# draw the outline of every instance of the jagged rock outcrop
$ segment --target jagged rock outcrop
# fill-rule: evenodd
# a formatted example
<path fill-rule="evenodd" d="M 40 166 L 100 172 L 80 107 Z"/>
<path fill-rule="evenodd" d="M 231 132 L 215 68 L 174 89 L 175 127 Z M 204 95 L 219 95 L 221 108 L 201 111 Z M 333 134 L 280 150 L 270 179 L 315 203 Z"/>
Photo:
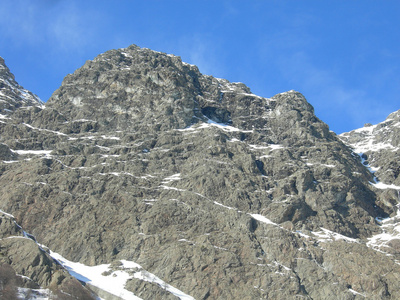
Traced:
<path fill-rule="evenodd" d="M 355 152 L 360 154 L 364 160 L 364 164 L 372 167 L 375 174 L 382 181 L 388 184 L 392 184 L 400 186 L 400 177 L 399 179 L 400 169 L 398 159 L 400 152 L 400 110 L 390 114 L 386 119 L 386 120 L 376 125 L 366 124 L 363 128 L 357 129 L 347 133 L 343 133 L 340 137 L 347 143 L 353 147 Z"/>
<path fill-rule="evenodd" d="M 38 97 L 29 91 L 20 86 L 15 80 L 14 76 L 5 64 L 4 60 L 1 56 L 0 59 L 0 120 L 4 118 L 11 112 L 15 111 L 17 108 L 29 106 L 42 106 L 43 104 Z"/>
<path fill-rule="evenodd" d="M 379 201 L 384 204 L 390 213 L 396 215 L 398 208 L 397 206 L 400 201 L 400 164 L 399 160 L 400 152 L 400 110 L 390 114 L 384 121 L 376 125 L 366 124 L 363 128 L 357 129 L 347 133 L 343 133 L 340 138 L 351 147 L 357 153 L 361 156 L 364 165 L 368 166 L 376 178 L 372 182 L 377 190 Z"/>
<path fill-rule="evenodd" d="M 92 265 L 125 259 L 135 261 L 159 277 L 197 299 L 293 299 L 300 297 L 311 299 L 359 299 L 363 295 L 371 299 L 387 299 L 399 297 L 398 265 L 394 263 L 399 254 L 388 257 L 368 246 L 368 238 L 381 232 L 378 220 L 388 216 L 390 209 L 370 182 L 375 178 L 357 156 L 315 115 L 312 107 L 301 93 L 291 91 L 268 98 L 256 96 L 243 84 L 230 82 L 201 74 L 196 67 L 182 62 L 179 57 L 132 46 L 126 49 L 112 50 L 100 55 L 66 78 L 44 107 L 36 104 L 12 111 L 0 124 L 0 194 L 0 209 L 12 213 L 20 224 L 42 244 L 72 260 Z M 167 298 L 164 291 L 133 277 L 126 287 L 144 299 Z M 355 272 L 362 265 L 366 277 Z"/>
<path fill-rule="evenodd" d="M 15 284 L 19 287 L 34 289 L 41 287 L 45 287 L 50 289 L 53 295 L 62 295 L 62 299 L 76 299 L 76 297 L 83 299 L 95 299 L 91 292 L 87 290 L 63 268 L 55 261 L 51 258 L 49 254 L 39 247 L 34 238 L 22 230 L 22 229 L 15 221 L 13 217 L 0 211 L 0 264 L 4 269 L 4 264 L 10 266 L 15 272 L 17 276 L 17 281 Z M 0 284 L 0 292 L 3 287 L 2 282 Z"/>
<path fill-rule="evenodd" d="M 371 239 L 369 243 L 371 247 L 389 255 L 397 255 L 400 250 L 400 237 L 398 233 L 397 227 L 400 221 L 399 207 L 400 203 L 400 180 L 399 176 L 400 168 L 399 163 L 400 147 L 400 110 L 392 113 L 382 122 L 376 125 L 367 124 L 362 128 L 354 130 L 350 132 L 341 134 L 340 138 L 346 143 L 360 156 L 363 163 L 374 175 L 374 180 L 371 180 L 370 184 L 377 196 L 377 203 L 383 207 L 392 218 L 382 220 L 383 232 Z"/>

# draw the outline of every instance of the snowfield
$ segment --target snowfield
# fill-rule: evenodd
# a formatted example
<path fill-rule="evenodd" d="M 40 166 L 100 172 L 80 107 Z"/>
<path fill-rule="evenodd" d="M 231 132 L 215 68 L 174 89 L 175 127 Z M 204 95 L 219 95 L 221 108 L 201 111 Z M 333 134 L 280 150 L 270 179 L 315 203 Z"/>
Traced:
<path fill-rule="evenodd" d="M 155 284 L 182 300 L 194 300 L 194 298 L 189 295 L 170 285 L 155 275 L 145 270 L 138 264 L 131 261 L 121 260 L 122 265 L 120 270 L 112 271 L 109 264 L 105 264 L 96 266 L 87 266 L 83 264 L 70 261 L 55 252 L 50 252 L 51 256 L 61 264 L 69 273 L 80 281 L 94 286 L 111 294 L 126 300 L 135 300 L 142 299 L 126 289 L 125 286 L 128 280 L 136 279 L 141 280 Z"/>

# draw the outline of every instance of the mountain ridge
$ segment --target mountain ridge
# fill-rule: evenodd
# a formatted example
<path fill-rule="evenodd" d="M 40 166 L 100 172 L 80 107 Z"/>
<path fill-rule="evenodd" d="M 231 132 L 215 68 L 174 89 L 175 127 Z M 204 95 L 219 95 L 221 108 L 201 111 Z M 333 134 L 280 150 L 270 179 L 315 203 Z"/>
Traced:
<path fill-rule="evenodd" d="M 71 260 L 93 265 L 127 260 L 136 262 L 153 274 L 197 299 L 254 298 L 293 299 L 299 296 L 311 299 L 357 299 L 362 294 L 371 298 L 388 299 L 398 294 L 397 246 L 392 242 L 390 257 L 382 254 L 382 247 L 373 248 L 371 237 L 381 235 L 381 219 L 395 216 L 397 202 L 389 197 L 391 193 L 371 185 L 375 177 L 349 147 L 315 116 L 313 108 L 301 93 L 290 91 L 266 98 L 255 95 L 244 85 L 201 74 L 196 67 L 182 62 L 178 57 L 132 46 L 125 49 L 112 50 L 102 54 L 65 78 L 61 86 L 44 106 L 39 102 L 16 108 L 0 121 L 2 155 L 0 179 L 1 209 L 14 215 L 20 225 L 42 243 Z M 132 277 L 125 287 L 145 300 L 168 297 L 157 285 Z M 366 270 L 370 273 L 366 278 L 358 276 Z"/>

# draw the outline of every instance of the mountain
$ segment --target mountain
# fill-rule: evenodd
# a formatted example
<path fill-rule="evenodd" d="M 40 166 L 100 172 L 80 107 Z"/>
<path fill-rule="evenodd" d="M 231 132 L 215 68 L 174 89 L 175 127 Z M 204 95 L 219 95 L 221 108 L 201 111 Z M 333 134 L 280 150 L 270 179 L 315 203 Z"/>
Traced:
<path fill-rule="evenodd" d="M 400 110 L 399 110 L 390 114 L 385 121 L 375 125 L 367 124 L 362 128 L 345 133 L 340 136 L 342 140 L 352 147 L 354 151 L 360 154 L 363 160 L 365 165 L 369 165 L 371 169 L 376 175 L 375 176 L 387 184 L 396 186 L 400 186 L 400 180 L 399 176 L 400 170 L 398 159 L 400 152 Z"/>
<path fill-rule="evenodd" d="M 1 119 L 2 118 L 7 115 L 19 108 L 34 106 L 42 106 L 43 104 L 41 100 L 38 97 L 22 87 L 16 82 L 14 76 L 5 64 L 4 59 L 0 57 L 0 114 L 2 115 Z"/>
<path fill-rule="evenodd" d="M 399 162 L 400 150 L 400 110 L 390 114 L 384 121 L 376 125 L 367 124 L 362 128 L 354 130 L 350 132 L 341 134 L 340 138 L 354 150 L 360 157 L 363 163 L 374 175 L 374 180 L 370 182 L 377 192 L 377 203 L 386 208 L 386 211 L 390 214 L 391 218 L 385 219 L 383 224 L 384 232 L 371 240 L 375 248 L 386 253 L 397 253 L 399 250 L 398 242 L 400 237 L 398 234 L 398 225 L 400 221 L 399 209 L 400 197 L 400 166 Z"/>
<path fill-rule="evenodd" d="M 315 116 L 313 108 L 300 92 L 290 91 L 267 98 L 254 95 L 246 85 L 201 74 L 197 67 L 183 62 L 178 57 L 131 45 L 129 48 L 107 51 L 67 76 L 45 105 L 39 100 L 26 102 L 23 93 L 1 98 L 6 103 L 16 103 L 0 121 L 0 210 L 14 217 L 3 216 L 18 225 L 39 243 L 51 249 L 49 260 L 64 266 L 94 293 L 126 299 L 323 299 L 394 299 L 400 297 L 398 255 L 396 233 L 396 188 L 378 189 L 377 176 L 384 182 L 386 176 L 371 172 L 371 168 L 379 166 L 385 175 L 384 159 L 371 161 L 372 154 L 365 150 L 361 160 L 353 143 L 364 143 L 374 135 L 361 130 L 338 137 L 329 127 Z M 19 264 L 4 253 L 0 260 L 44 288 L 50 284 L 19 268 Z M 113 278 L 122 279 L 119 293 L 102 283 Z M 396 141 L 394 120 L 383 142 Z M 1 82 L 13 77 L 1 60 Z M 90 277 L 94 270 L 102 270 L 95 279 Z M 393 239 L 382 241 L 384 234 L 392 234 Z M 386 184 L 397 184 L 395 179 Z M 390 252 L 385 248 L 390 241 Z"/>

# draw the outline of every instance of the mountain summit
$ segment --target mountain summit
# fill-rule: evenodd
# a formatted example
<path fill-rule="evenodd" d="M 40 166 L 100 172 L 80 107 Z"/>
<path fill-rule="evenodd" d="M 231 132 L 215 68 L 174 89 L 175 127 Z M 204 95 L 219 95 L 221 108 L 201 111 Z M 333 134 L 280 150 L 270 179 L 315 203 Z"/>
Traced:
<path fill-rule="evenodd" d="M 41 100 L 38 97 L 22 87 L 16 82 L 14 76 L 6 65 L 4 59 L 0 56 L 0 115 L 7 115 L 18 108 L 26 106 L 42 106 L 43 104 Z"/>
<path fill-rule="evenodd" d="M 24 94 L 13 93 L 12 100 L 18 104 L 1 120 L 0 127 L 2 148 L 0 186 L 0 210 L 14 216 L 14 221 L 57 254 L 51 255 L 69 268 L 96 293 L 117 293 L 77 270 L 73 261 L 89 266 L 110 265 L 98 277 L 106 280 L 126 274 L 123 286 L 123 299 L 296 299 L 300 297 L 308 299 L 391 299 L 400 297 L 397 243 L 392 242 L 389 254 L 378 241 L 384 219 L 396 223 L 397 203 L 382 194 L 393 194 L 393 187 L 383 190 L 374 185 L 377 177 L 351 146 L 352 137 L 345 135 L 339 138 L 314 113 L 314 109 L 300 92 L 290 91 L 267 98 L 254 95 L 246 85 L 201 74 L 196 66 L 183 63 L 179 57 L 133 46 L 124 49 L 112 50 L 100 55 L 66 77 L 45 106 L 36 101 L 24 102 Z M 22 275 L 27 276 L 11 259 L 0 258 Z M 393 140 L 392 129 L 385 135 Z M 1 81 L 11 76 L 1 73 Z M 32 281 L 39 280 L 30 274 Z"/>

